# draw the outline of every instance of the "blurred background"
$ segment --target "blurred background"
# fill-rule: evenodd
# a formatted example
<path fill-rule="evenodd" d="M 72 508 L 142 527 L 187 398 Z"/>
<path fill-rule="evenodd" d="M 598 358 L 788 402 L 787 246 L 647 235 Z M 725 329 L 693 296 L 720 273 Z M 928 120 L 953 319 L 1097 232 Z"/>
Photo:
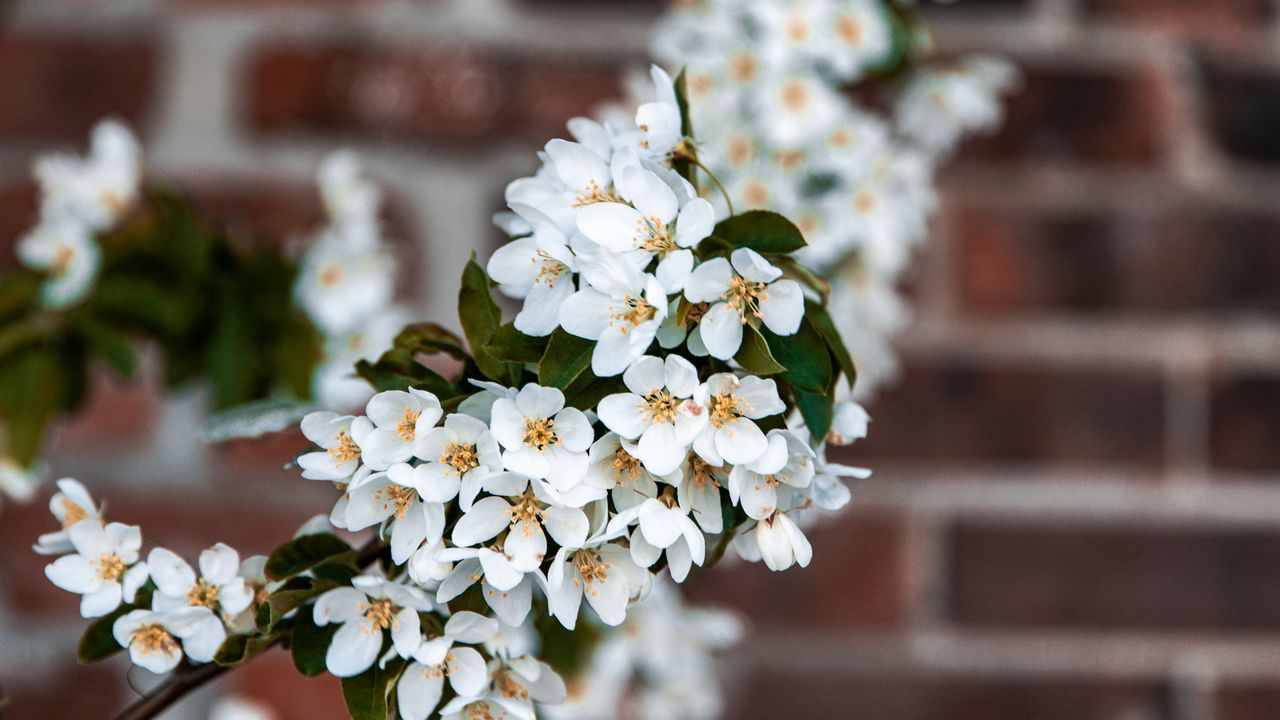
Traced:
<path fill-rule="evenodd" d="M 943 209 L 909 287 L 917 317 L 900 344 L 906 362 L 901 383 L 871 404 L 871 436 L 842 458 L 877 473 L 855 488 L 852 510 L 814 533 L 815 564 L 774 577 L 760 565 L 719 570 L 692 587 L 695 598 L 736 607 L 752 624 L 744 643 L 724 658 L 732 717 L 894 720 L 1270 720 L 1280 716 L 1280 21 L 1275 0 L 963 0 L 926 9 L 943 51 L 984 50 L 1011 56 L 1027 75 L 1000 134 L 970 142 L 943 178 Z M 389 196 L 388 222 L 403 266 L 404 293 L 426 317 L 452 318 L 458 271 L 473 248 L 491 248 L 500 238 L 489 222 L 506 182 L 535 168 L 534 152 L 569 119 L 621 94 L 620 71 L 640 62 L 661 0 L 78 0 L 8 0 L 0 13 L 0 267 L 12 267 L 12 242 L 33 220 L 37 202 L 28 167 L 37 153 L 83 147 L 93 121 L 114 114 L 140 131 L 153 175 L 178 184 L 212 215 L 286 243 L 324 222 L 312 176 L 323 155 L 341 145 L 358 150 Z M 295 434 L 213 448 L 198 444 L 202 399 L 196 394 L 164 399 L 145 380 L 130 387 L 99 383 L 86 415 L 60 429 L 51 452 L 53 476 L 77 475 L 107 504 L 112 519 L 141 524 L 148 539 L 191 555 L 217 539 L 246 553 L 264 552 L 329 503 L 330 490 L 280 468 L 304 442 Z M 0 515 L 0 683 L 12 699 L 4 720 L 105 717 L 132 698 L 123 662 L 77 667 L 78 599 L 49 585 L 29 544 L 53 523 L 38 504 L 5 507 Z M 270 702 L 283 720 L 345 718 L 333 679 L 303 680 L 280 653 L 259 659 L 164 718 L 202 720 L 215 693 L 237 693 Z"/>

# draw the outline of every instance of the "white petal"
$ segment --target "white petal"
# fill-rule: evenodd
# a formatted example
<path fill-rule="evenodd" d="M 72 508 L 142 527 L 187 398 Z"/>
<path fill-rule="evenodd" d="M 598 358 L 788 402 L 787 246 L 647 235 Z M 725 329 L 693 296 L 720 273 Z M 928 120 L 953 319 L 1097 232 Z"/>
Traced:
<path fill-rule="evenodd" d="M 650 472 L 659 475 L 666 475 L 677 469 L 687 456 L 688 447 L 677 438 L 674 424 L 660 423 L 649 427 L 640 438 L 636 451 L 636 455 Z"/>
<path fill-rule="evenodd" d="M 753 422 L 744 418 L 740 418 L 714 433 L 715 449 L 729 464 L 748 464 L 758 459 L 767 449 L 767 442 L 765 436 Z"/>
<path fill-rule="evenodd" d="M 585 452 L 593 442 L 594 438 L 590 423 L 583 412 L 575 408 L 569 407 L 557 412 L 554 417 L 555 431 L 565 449 L 576 452 Z"/>
<path fill-rule="evenodd" d="M 797 332 L 804 314 L 803 292 L 797 282 L 787 279 L 783 279 L 769 285 L 766 291 L 767 296 L 759 302 L 762 322 L 772 331 L 781 336 L 793 335 Z"/>
<path fill-rule="evenodd" d="M 367 598 L 362 592 L 351 587 L 343 587 L 326 592 L 319 597 L 313 607 L 313 620 L 317 625 L 322 626 L 332 623 L 347 623 L 361 616 L 363 612 L 362 605 L 367 604 Z"/>
<path fill-rule="evenodd" d="M 122 600 L 122 586 L 116 582 L 104 582 L 96 591 L 83 595 L 80 608 L 82 617 L 88 618 L 105 616 L 118 608 Z"/>
<path fill-rule="evenodd" d="M 676 243 L 683 248 L 691 248 L 695 246 L 712 233 L 715 222 L 715 214 L 713 206 L 706 200 L 702 198 L 694 198 L 681 209 L 677 222 Z"/>
<path fill-rule="evenodd" d="M 155 581 L 158 591 L 164 594 L 175 596 L 184 596 L 195 583 L 196 579 L 195 573 L 186 561 L 168 549 L 162 548 L 154 548 L 149 553 L 147 562 L 151 578 Z"/>
<path fill-rule="evenodd" d="M 482 656 L 474 648 L 458 647 L 451 652 L 453 660 L 449 662 L 450 676 L 450 683 L 456 692 L 463 697 L 478 695 L 484 688 L 488 680 L 487 668 Z"/>
<path fill-rule="evenodd" d="M 470 644 L 479 644 L 487 641 L 499 632 L 499 624 L 491 618 L 469 611 L 460 611 L 453 614 L 446 623 L 444 628 L 445 634 L 459 642 Z"/>
<path fill-rule="evenodd" d="M 97 574 L 95 567 L 85 558 L 79 555 L 66 555 L 46 566 L 45 571 L 46 577 L 56 586 L 66 591 L 81 594 L 93 592 L 99 589 L 102 584 L 102 580 Z"/>
<path fill-rule="evenodd" d="M 655 271 L 655 276 L 666 293 L 674 294 L 682 291 L 693 267 L 694 259 L 691 251 L 682 249 L 670 253 L 660 261 Z"/>
<path fill-rule="evenodd" d="M 654 218 L 662 230 L 676 218 L 679 209 L 677 198 L 670 188 L 655 174 L 636 166 L 623 169 L 619 182 L 619 189 L 627 200 L 631 202 L 644 218 Z"/>
<path fill-rule="evenodd" d="M 734 269 L 745 279 L 752 282 L 771 283 L 782 275 L 781 271 L 770 264 L 757 252 L 749 248 L 737 248 L 731 255 L 731 261 Z"/>
<path fill-rule="evenodd" d="M 711 356 L 723 360 L 730 360 L 739 350 L 743 334 L 743 328 L 739 312 L 725 303 L 721 302 L 713 305 L 700 321 L 698 327 L 701 338 Z"/>
<path fill-rule="evenodd" d="M 645 356 L 640 358 L 627 369 L 623 376 L 623 381 L 627 388 L 637 397 L 647 395 L 661 389 L 665 386 L 665 366 L 662 359 L 654 356 Z"/>
<path fill-rule="evenodd" d="M 586 541 L 589 525 L 585 512 L 577 508 L 563 508 L 549 507 L 544 512 L 544 523 L 546 531 L 560 546 L 568 548 L 576 548 L 581 547 Z"/>
<path fill-rule="evenodd" d="M 605 624 L 612 626 L 620 625 L 625 619 L 629 594 L 624 576 L 620 573 L 611 572 L 605 580 L 587 583 L 583 592 L 588 602 Z"/>
<path fill-rule="evenodd" d="M 443 693 L 444 677 L 432 672 L 419 663 L 413 662 L 406 668 L 397 685 L 397 706 L 402 720 L 427 720 L 439 703 Z"/>
<path fill-rule="evenodd" d="M 496 536 L 510 523 L 510 504 L 501 498 L 489 497 L 478 501 L 456 522 L 452 535 L 453 544 L 464 547 L 471 546 L 488 540 Z"/>
<path fill-rule="evenodd" d="M 420 621 L 417 611 L 411 608 L 404 608 L 397 613 L 391 629 L 391 633 L 394 649 L 403 658 L 411 658 L 422 641 Z"/>
<path fill-rule="evenodd" d="M 722 294 L 729 289 L 733 276 L 732 269 L 728 261 L 723 258 L 714 258 L 699 265 L 695 268 L 685 284 L 684 294 L 689 301 L 695 303 L 720 301 Z"/>
<path fill-rule="evenodd" d="M 383 636 L 382 632 L 369 632 L 363 621 L 357 620 L 343 624 L 335 634 L 326 653 L 326 666 L 330 673 L 338 677 L 352 677 L 363 672 L 372 666 L 382 646 Z"/>
<path fill-rule="evenodd" d="M 202 577 L 214 584 L 223 585 L 235 578 L 239 570 L 240 560 L 238 553 L 232 548 L 223 543 L 217 543 L 212 547 L 203 551 L 199 557 L 199 565 Z"/>
<path fill-rule="evenodd" d="M 610 430 L 625 438 L 634 439 L 640 436 L 648 426 L 640 411 L 643 401 L 639 395 L 632 393 L 619 393 L 604 397 L 599 403 L 597 413 L 601 422 Z"/>
<path fill-rule="evenodd" d="M 687 519 L 685 513 L 678 507 L 669 508 L 661 502 L 655 499 L 645 500 L 641 506 L 639 515 L 640 525 L 646 539 L 656 547 L 661 548 L 667 548 L 679 538 L 683 527 L 683 522 Z"/>
<path fill-rule="evenodd" d="M 520 573 L 530 572 L 538 568 L 545 557 L 547 546 L 546 535 L 537 521 L 523 521 L 513 526 L 504 543 L 503 549 L 513 568 Z M 484 559 L 482 552 L 482 564 Z"/>
<path fill-rule="evenodd" d="M 532 583 L 527 579 L 511 590 L 507 591 L 486 590 L 485 595 L 486 601 L 494 611 L 499 620 L 510 626 L 518 626 L 522 624 L 530 611 L 532 598 Z"/>
<path fill-rule="evenodd" d="M 579 209 L 577 216 L 577 227 L 582 234 L 604 247 L 616 252 L 630 251 L 640 247 L 639 233 L 643 226 L 645 219 L 636 209 L 624 204 L 609 202 L 589 204 Z"/>

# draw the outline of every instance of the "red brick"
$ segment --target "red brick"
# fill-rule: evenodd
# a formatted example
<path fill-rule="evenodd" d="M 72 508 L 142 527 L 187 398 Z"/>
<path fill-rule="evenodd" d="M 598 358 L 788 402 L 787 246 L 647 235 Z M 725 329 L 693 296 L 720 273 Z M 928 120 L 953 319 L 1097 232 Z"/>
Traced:
<path fill-rule="evenodd" d="M 310 679 L 300 675 L 294 667 L 287 651 L 276 649 L 253 660 L 251 665 L 243 671 L 230 673 L 222 683 L 225 692 L 253 699 L 271 708 L 274 712 L 277 720 L 348 720 L 340 684 L 335 677 L 325 674 Z"/>
<path fill-rule="evenodd" d="M 103 116 L 115 116 L 138 128 L 149 114 L 157 69 L 157 54 L 154 42 L 150 37 L 119 38 L 100 33 L 38 33 L 25 31 L 0 34 L 0 136 L 9 141 L 21 139 L 60 140 L 81 144 L 92 125 Z"/>
<path fill-rule="evenodd" d="M 1092 211 L 1039 213 L 987 211 L 974 207 L 958 209 L 948 217 L 960 247 L 957 279 L 966 308 L 988 316 L 1023 312 L 1114 313 L 1175 313 L 1200 312 L 1280 315 L 1280 215 L 1192 205 L 1171 210 L 1153 219 L 1126 218 Z"/>
<path fill-rule="evenodd" d="M 965 677 L 874 671 L 863 674 L 842 673 L 837 666 L 817 673 L 805 674 L 783 671 L 762 672 L 751 677 L 728 717 L 750 720 L 770 720 L 777 718 L 866 718 L 876 720 L 1134 720 L 1169 720 L 1171 716 L 1164 689 L 1158 684 L 1133 680 L 1026 677 Z"/>
<path fill-rule="evenodd" d="M 1166 128 L 1166 117 L 1170 110 L 1168 91 L 1155 69 L 1142 66 L 1125 69 L 1086 69 L 1070 67 L 1043 67 L 1031 64 L 1024 68 L 1024 84 L 1009 98 L 1006 124 L 995 134 L 977 137 L 965 144 L 962 157 L 968 161 L 1007 165 L 1021 163 L 1092 164 L 1111 166 L 1147 165 L 1158 159 Z"/>
<path fill-rule="evenodd" d="M 115 709 L 124 707 L 133 697 L 128 691 L 124 676 L 128 664 L 117 660 L 86 666 L 76 664 L 74 645 L 62 648 L 67 659 L 55 671 L 42 673 L 39 677 L 7 678 L 2 694 L 10 702 L 0 712 L 3 717 L 18 720 L 79 720 L 85 718 L 109 717 Z M 24 649 L 5 646 L 7 652 L 21 653 Z"/>
<path fill-rule="evenodd" d="M 105 450 L 117 453 L 144 448 L 154 436 L 154 425 L 161 408 L 161 398 L 156 387 L 156 379 L 137 375 L 131 380 L 124 380 L 117 377 L 114 370 L 100 369 L 90 374 L 90 386 L 84 406 L 76 414 L 63 417 L 56 426 L 55 440 L 50 457 L 74 449 L 75 452 Z"/>
<path fill-rule="evenodd" d="M 1210 442 L 1212 462 L 1217 468 L 1241 471 L 1280 471 L 1280 390 L 1280 375 L 1225 375 L 1214 380 L 1211 387 L 1211 419 Z"/>
<path fill-rule="evenodd" d="M 1159 468 L 1164 448 L 1164 391 L 1158 370 L 1107 370 L 1045 364 L 1011 364 L 994 360 L 980 360 L 957 353 L 942 353 L 933 357 L 907 357 L 901 382 L 875 402 L 870 437 L 844 453 L 857 465 L 872 462 L 868 457 L 952 461 L 1011 461 L 1117 463 Z"/>
<path fill-rule="evenodd" d="M 1280 74 L 1273 69 L 1256 65 L 1252 61 L 1209 56 L 1203 59 L 1201 70 L 1206 94 L 1210 130 L 1220 147 L 1229 155 L 1239 159 L 1270 164 L 1280 163 L 1280 137 L 1273 130 L 1280 122 Z"/>
<path fill-rule="evenodd" d="M 1181 527 L 1137 527 L 1118 524 L 1081 527 L 1047 526 L 1018 522 L 991 524 L 967 520 L 956 527 L 950 538 L 950 596 L 947 603 L 949 618 L 961 625 L 1071 628 L 1083 630 L 1134 629 L 1177 632 L 1206 629 L 1229 631 L 1274 630 L 1280 627 L 1280 533 L 1197 529 Z"/>
<path fill-rule="evenodd" d="M 1274 720 L 1280 705 L 1280 686 L 1273 682 L 1259 681 L 1253 682 L 1227 681 L 1216 689 L 1214 699 L 1214 720 Z"/>
<path fill-rule="evenodd" d="M 1232 39 L 1256 29 L 1274 18 L 1274 10 L 1267 0 L 1215 0 L 1209 3 L 1202 0 L 1084 0 L 1083 7 L 1086 19 L 1114 23 L 1135 29 L 1164 31 L 1184 36 Z"/>
<path fill-rule="evenodd" d="M 746 614 L 756 627 L 792 626 L 853 628 L 863 630 L 888 630 L 900 625 L 906 618 L 908 599 L 906 557 L 906 530 L 902 518 L 853 511 L 810 532 L 815 557 L 808 568 L 794 567 L 783 573 L 772 573 L 763 564 L 734 563 L 692 578 L 685 585 L 695 600 L 717 603 Z"/>
<path fill-rule="evenodd" d="M 597 104 L 618 97 L 618 63 L 573 56 L 530 57 L 506 51 L 458 45 L 432 44 L 409 47 L 386 47 L 350 41 L 305 46 L 260 48 L 250 62 L 248 121 L 253 128 L 262 133 L 301 132 L 306 133 L 349 132 L 435 141 L 481 141 L 512 133 L 540 138 L 562 126 L 569 117 L 591 111 Z"/>
<path fill-rule="evenodd" d="M 0 186 L 0 272 L 6 272 L 18 266 L 15 251 L 17 240 L 21 237 L 34 225 L 38 218 L 38 202 L 37 193 L 34 183 L 27 181 L 15 182 Z"/>

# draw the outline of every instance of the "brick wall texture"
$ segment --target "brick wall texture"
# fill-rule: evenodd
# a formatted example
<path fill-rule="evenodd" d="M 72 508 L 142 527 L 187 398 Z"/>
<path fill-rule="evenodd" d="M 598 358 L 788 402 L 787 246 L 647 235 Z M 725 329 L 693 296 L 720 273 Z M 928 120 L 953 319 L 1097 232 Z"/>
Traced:
<path fill-rule="evenodd" d="M 1012 56 L 1027 73 L 1002 132 L 970 142 L 944 177 L 942 210 L 910 284 L 917 317 L 901 343 L 905 377 L 872 405 L 872 436 L 846 459 L 875 468 L 847 516 L 814 532 L 815 565 L 774 577 L 760 566 L 735 566 L 697 583 L 694 596 L 739 607 L 753 627 L 725 664 L 733 718 L 864 718 L 868 720 L 1269 720 L 1280 716 L 1280 6 L 1275 0 L 962 0 L 928 9 L 943 50 L 989 50 Z M 116 114 L 141 130 L 156 175 L 182 187 L 211 212 L 284 241 L 321 222 L 309 177 L 326 151 L 341 145 L 358 149 L 389 194 L 408 296 L 425 316 L 451 317 L 456 275 L 469 251 L 497 242 L 488 222 L 507 180 L 533 169 L 535 150 L 569 118 L 617 95 L 619 70 L 640 61 L 659 0 L 112 0 L 24 0 L 4 6 L 0 35 L 0 268 L 35 208 L 27 167 L 36 153 L 81 144 L 94 119 Z M 328 493 L 279 468 L 302 442 L 297 434 L 216 448 L 199 445 L 200 395 L 161 398 L 144 383 L 126 387 L 103 379 L 86 414 L 61 427 L 51 458 L 54 473 L 78 475 L 109 501 L 114 518 L 142 524 L 150 539 L 190 552 L 220 538 L 259 553 L 326 504 Z M 6 507 L 0 517 L 0 682 L 13 699 L 4 720 L 102 717 L 132 696 L 122 664 L 75 666 L 76 601 L 48 586 L 27 546 L 48 520 L 33 507 Z M 285 720 L 342 718 L 333 682 L 298 678 L 283 658 L 263 659 L 165 718 L 200 720 L 213 693 L 237 691 L 274 701 Z"/>

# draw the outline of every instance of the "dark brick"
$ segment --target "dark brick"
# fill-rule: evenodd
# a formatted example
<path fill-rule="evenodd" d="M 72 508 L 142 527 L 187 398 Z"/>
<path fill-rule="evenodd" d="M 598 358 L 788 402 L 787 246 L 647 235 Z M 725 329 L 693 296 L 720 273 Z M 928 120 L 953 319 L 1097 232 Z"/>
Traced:
<path fill-rule="evenodd" d="M 0 693 L 8 702 L 0 712 L 0 716 L 17 720 L 75 720 L 79 718 L 110 717 L 114 710 L 121 709 L 133 698 L 127 691 L 124 674 L 128 664 L 119 657 L 105 663 L 90 665 L 79 665 L 75 658 L 75 647 L 67 646 L 64 650 L 66 659 L 56 671 L 43 674 L 38 678 L 7 678 L 0 688 Z M 19 657 L 21 652 L 44 652 L 16 647 L 6 644 L 5 651 L 14 653 L 13 657 Z M 80 620 L 78 614 L 73 613 L 76 621 Z"/>
<path fill-rule="evenodd" d="M 1148 528 L 1117 525 L 1079 527 L 1043 526 L 1020 523 L 993 524 L 965 520 L 951 534 L 949 617 L 961 625 L 1030 627 L 1035 626 L 1097 630 L 1125 628 L 1159 631 L 1185 631 L 1203 629 L 1240 631 L 1280 629 L 1280 535 L 1274 532 L 1216 531 L 1172 527 Z"/>
<path fill-rule="evenodd" d="M 102 34 L 44 34 L 24 31 L 0 34 L 0 136 L 9 141 L 23 139 L 71 141 L 80 145 L 95 122 L 105 116 L 117 116 L 136 128 L 145 121 L 150 107 L 156 73 L 156 51 L 153 40 L 145 37 L 117 38 Z"/>
<path fill-rule="evenodd" d="M 1214 700 L 1214 720 L 1274 720 L 1280 707 L 1280 686 L 1273 682 L 1259 681 L 1254 682 L 1238 681 L 1227 681 L 1216 689 Z"/>
<path fill-rule="evenodd" d="M 252 671 L 231 673 L 225 682 L 229 692 L 260 702 L 274 710 L 276 720 L 348 720 L 339 679 L 327 674 L 308 679 L 297 672 L 287 651 L 275 650 L 254 660 Z"/>
<path fill-rule="evenodd" d="M 1143 66 L 1126 69 L 1049 68 L 1032 65 L 1024 68 L 1024 85 L 1009 97 L 1006 123 L 998 133 L 971 139 L 962 151 L 965 160 L 1007 165 L 1029 162 L 1072 164 L 1088 163 L 1111 166 L 1150 164 L 1158 158 L 1165 131 L 1169 103 L 1168 92 L 1155 69 Z"/>
<path fill-rule="evenodd" d="M 1202 70 L 1206 89 L 1210 129 L 1220 146 L 1230 155 L 1240 159 L 1272 164 L 1280 162 L 1280 136 L 1274 130 L 1280 123 L 1280 73 L 1248 63 L 1238 63 L 1228 59 L 1205 58 Z"/>
<path fill-rule="evenodd" d="M 1117 23 L 1133 29 L 1153 29 L 1185 36 L 1233 39 L 1274 19 L 1274 8 L 1265 0 L 1215 0 L 1208 2 L 1201 0 L 1084 0 L 1083 9 L 1087 19 Z"/>
<path fill-rule="evenodd" d="M 1157 684 L 1133 680 L 1018 677 L 963 677 L 875 672 L 863 675 L 843 674 L 835 668 L 815 674 L 768 672 L 753 676 L 733 711 L 725 717 L 764 720 L 778 718 L 867 718 L 877 720 L 1144 720 L 1171 719 L 1164 689 Z"/>
<path fill-rule="evenodd" d="M 1229 375 L 1215 379 L 1212 385 L 1211 414 L 1211 457 L 1214 465 L 1224 469 L 1244 471 L 1280 471 L 1280 375 Z"/>
<path fill-rule="evenodd" d="M 901 517 L 854 512 L 814 530 L 810 535 L 815 557 L 808 568 L 795 567 L 783 573 L 773 573 L 762 564 L 738 563 L 692 579 L 688 586 L 694 599 L 722 604 L 747 614 L 755 626 L 786 626 L 837 627 L 879 630 L 891 629 L 905 621 L 908 602 L 906 559 L 906 528 Z"/>
<path fill-rule="evenodd" d="M 1013 365 L 945 353 L 931 358 L 907 357 L 902 381 L 875 402 L 870 438 L 850 449 L 854 462 L 867 462 L 866 457 L 972 461 L 1109 462 L 1157 467 L 1161 465 L 1165 411 L 1163 387 L 1158 370 L 1100 370 L 1052 365 Z"/>
<path fill-rule="evenodd" d="M 18 265 L 14 250 L 18 239 L 30 229 L 38 219 L 38 197 L 34 183 L 27 181 L 16 181 L 0 186 L 0 272 L 8 271 Z"/>

